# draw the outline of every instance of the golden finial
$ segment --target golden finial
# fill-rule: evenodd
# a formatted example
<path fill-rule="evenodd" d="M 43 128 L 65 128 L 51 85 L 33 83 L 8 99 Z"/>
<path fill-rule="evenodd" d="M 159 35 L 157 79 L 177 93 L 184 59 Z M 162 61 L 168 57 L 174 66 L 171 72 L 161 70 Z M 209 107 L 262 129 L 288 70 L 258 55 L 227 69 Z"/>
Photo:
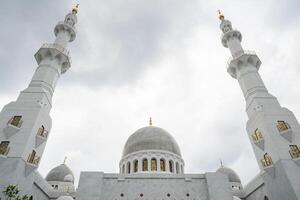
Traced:
<path fill-rule="evenodd" d="M 65 156 L 63 164 L 66 164 L 67 156 Z"/>
<path fill-rule="evenodd" d="M 149 126 L 152 126 L 152 118 L 150 116 L 149 122 Z"/>
<path fill-rule="evenodd" d="M 222 14 L 220 10 L 218 10 L 219 18 L 221 21 L 225 19 L 224 15 Z"/>
<path fill-rule="evenodd" d="M 73 7 L 72 12 L 73 14 L 77 14 L 78 13 L 79 5 L 80 4 L 75 4 L 77 5 Z"/>

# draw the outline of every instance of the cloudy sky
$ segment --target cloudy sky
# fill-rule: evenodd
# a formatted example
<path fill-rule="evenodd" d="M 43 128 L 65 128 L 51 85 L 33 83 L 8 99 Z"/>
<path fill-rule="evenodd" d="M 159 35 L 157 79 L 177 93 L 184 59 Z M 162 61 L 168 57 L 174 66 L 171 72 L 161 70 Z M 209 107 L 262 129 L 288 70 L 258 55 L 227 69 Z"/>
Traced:
<path fill-rule="evenodd" d="M 220 159 L 239 174 L 244 184 L 250 181 L 258 172 L 258 167 L 245 130 L 246 118 L 244 98 L 237 82 L 226 73 L 226 62 L 230 55 L 229 50 L 221 46 L 219 24 L 216 12 L 221 9 L 243 35 L 243 45 L 245 49 L 255 50 L 261 59 L 263 64 L 260 70 L 261 75 L 270 92 L 278 98 L 282 105 L 292 110 L 300 118 L 300 80 L 299 42 L 300 30 L 300 0 L 294 0 L 191 0 L 187 1 L 181 0 L 103 0 L 99 1 L 81 0 L 77 26 L 78 32 L 76 40 L 69 45 L 73 62 L 70 70 L 62 76 L 55 91 L 52 110 L 53 126 L 39 169 L 44 177 L 49 170 L 63 162 L 64 156 L 68 157 L 67 163 L 73 170 L 78 181 L 80 171 L 93 171 L 118 172 L 118 164 L 126 140 L 137 129 L 147 125 L 149 117 L 152 116 L 154 125 L 164 128 L 175 137 L 180 146 L 188 173 L 203 173 L 216 170 L 220 165 Z M 75 2 L 71 0 L 36 1 L 32 0 L 22 1 L 13 0 L 4 2 L 0 5 L 0 21 L 1 25 L 0 38 L 0 107 L 16 99 L 20 91 L 26 88 L 37 66 L 33 56 L 42 43 L 54 41 L 53 29 L 57 22 L 62 20 Z"/>

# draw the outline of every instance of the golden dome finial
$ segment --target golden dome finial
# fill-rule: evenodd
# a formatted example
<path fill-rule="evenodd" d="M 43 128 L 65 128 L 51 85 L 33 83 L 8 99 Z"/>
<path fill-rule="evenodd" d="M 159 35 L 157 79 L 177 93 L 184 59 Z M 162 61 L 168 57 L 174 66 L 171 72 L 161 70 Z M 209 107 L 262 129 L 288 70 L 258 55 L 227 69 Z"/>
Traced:
<path fill-rule="evenodd" d="M 152 118 L 150 116 L 149 122 L 149 126 L 152 126 Z"/>
<path fill-rule="evenodd" d="M 221 11 L 219 10 L 218 9 L 219 18 L 221 21 L 225 19 L 225 18 Z"/>
<path fill-rule="evenodd" d="M 78 13 L 79 5 L 80 4 L 75 4 L 77 5 L 73 7 L 72 12 L 73 14 L 77 14 Z"/>

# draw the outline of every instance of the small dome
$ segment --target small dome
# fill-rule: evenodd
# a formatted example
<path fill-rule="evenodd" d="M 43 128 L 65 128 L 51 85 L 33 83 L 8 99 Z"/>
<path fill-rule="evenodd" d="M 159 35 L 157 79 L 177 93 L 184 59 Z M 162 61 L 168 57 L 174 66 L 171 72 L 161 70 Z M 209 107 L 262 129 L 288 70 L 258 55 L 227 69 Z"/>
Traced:
<path fill-rule="evenodd" d="M 241 183 L 241 181 L 239 177 L 236 173 L 236 172 L 229 168 L 222 166 L 216 171 L 222 173 L 224 173 L 222 174 L 228 175 L 229 181 L 230 182 L 234 182 Z"/>
<path fill-rule="evenodd" d="M 174 138 L 167 132 L 161 128 L 153 126 L 149 126 L 139 129 L 129 137 L 125 145 L 123 152 L 123 157 L 131 153 L 144 150 L 159 150 L 168 151 L 178 155 L 181 156 L 181 153 L 178 145 Z"/>
<path fill-rule="evenodd" d="M 69 196 L 61 196 L 56 200 L 74 200 L 73 197 Z"/>
<path fill-rule="evenodd" d="M 46 181 L 51 181 L 66 182 L 70 182 L 74 183 L 74 177 L 73 173 L 70 168 L 66 165 L 64 164 L 62 164 L 54 168 L 50 171 L 46 177 Z"/>

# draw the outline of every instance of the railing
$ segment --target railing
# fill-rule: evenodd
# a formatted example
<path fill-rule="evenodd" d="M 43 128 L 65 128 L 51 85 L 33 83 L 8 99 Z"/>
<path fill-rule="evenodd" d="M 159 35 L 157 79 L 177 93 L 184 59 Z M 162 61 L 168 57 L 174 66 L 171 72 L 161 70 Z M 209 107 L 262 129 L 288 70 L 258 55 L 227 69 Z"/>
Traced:
<path fill-rule="evenodd" d="M 278 122 L 277 127 L 278 131 L 281 132 L 285 131 L 291 128 L 289 124 L 284 121 L 278 121 L 277 124 Z"/>
<path fill-rule="evenodd" d="M 16 127 L 20 128 L 22 125 L 23 121 L 21 119 L 19 120 L 15 120 L 15 117 L 12 117 L 8 122 L 7 124 L 9 124 Z"/>
<path fill-rule="evenodd" d="M 244 54 L 256 55 L 255 51 L 247 50 L 242 50 L 240 51 L 239 51 L 234 54 L 228 59 L 227 63 L 228 67 L 229 65 L 232 61 L 234 59 Z"/>
<path fill-rule="evenodd" d="M 259 141 L 257 140 L 263 139 L 262 133 L 257 129 L 257 131 L 256 129 L 254 134 L 252 134 L 252 139 L 255 141 Z"/>
<path fill-rule="evenodd" d="M 70 53 L 69 50 L 68 50 L 60 45 L 55 43 L 46 43 L 44 44 L 43 44 L 41 48 L 54 48 L 58 50 L 62 53 L 68 56 L 69 56 Z"/>
<path fill-rule="evenodd" d="M 273 162 L 271 157 L 267 155 L 266 156 L 265 154 L 263 159 L 261 159 L 262 164 L 264 167 L 268 167 L 274 164 L 273 163 Z"/>
<path fill-rule="evenodd" d="M 27 161 L 29 163 L 34 165 L 38 165 L 40 160 L 40 157 L 38 156 L 36 156 L 31 153 L 32 154 L 29 154 Z"/>
<path fill-rule="evenodd" d="M 0 147 L 0 155 L 2 155 L 7 156 L 9 152 L 10 148 L 11 147 Z"/>
<path fill-rule="evenodd" d="M 298 146 L 296 145 L 290 145 L 291 150 L 289 150 L 290 156 L 291 154 L 292 159 L 295 159 L 300 157 L 300 150 Z"/>
<path fill-rule="evenodd" d="M 50 133 L 43 128 L 39 128 L 37 134 L 39 136 L 46 138 L 48 137 L 48 133 Z"/>

